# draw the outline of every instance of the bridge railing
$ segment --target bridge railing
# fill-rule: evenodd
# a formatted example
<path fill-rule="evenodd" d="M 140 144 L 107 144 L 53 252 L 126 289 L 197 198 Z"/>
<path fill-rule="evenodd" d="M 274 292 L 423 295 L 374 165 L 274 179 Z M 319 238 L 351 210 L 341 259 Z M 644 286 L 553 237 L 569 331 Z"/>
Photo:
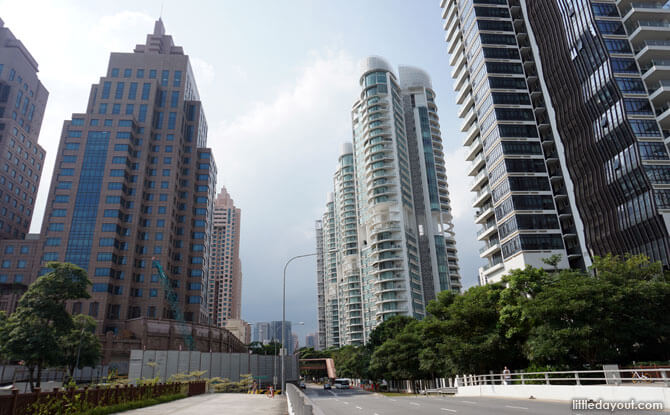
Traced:
<path fill-rule="evenodd" d="M 627 369 L 612 368 L 612 369 L 568 371 L 525 372 L 501 373 L 495 373 L 476 375 L 464 375 L 456 376 L 454 380 L 454 386 L 472 386 L 501 384 L 505 385 L 530 385 L 535 384 L 558 385 L 584 385 L 607 384 L 615 385 L 630 384 L 652 384 L 656 386 L 670 387 L 670 368 L 637 368 Z"/>

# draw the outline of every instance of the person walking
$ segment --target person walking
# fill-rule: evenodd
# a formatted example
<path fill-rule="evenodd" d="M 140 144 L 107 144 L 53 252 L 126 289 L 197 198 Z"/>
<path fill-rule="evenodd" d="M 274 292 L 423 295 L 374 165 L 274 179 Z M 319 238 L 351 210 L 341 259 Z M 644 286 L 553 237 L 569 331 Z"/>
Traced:
<path fill-rule="evenodd" d="M 268 391 L 268 396 L 269 398 L 273 398 L 274 396 L 274 391 L 273 386 L 269 386 Z"/>
<path fill-rule="evenodd" d="M 507 366 L 504 366 L 503 375 L 503 381 L 505 385 L 507 385 L 511 384 L 511 373 Z"/>

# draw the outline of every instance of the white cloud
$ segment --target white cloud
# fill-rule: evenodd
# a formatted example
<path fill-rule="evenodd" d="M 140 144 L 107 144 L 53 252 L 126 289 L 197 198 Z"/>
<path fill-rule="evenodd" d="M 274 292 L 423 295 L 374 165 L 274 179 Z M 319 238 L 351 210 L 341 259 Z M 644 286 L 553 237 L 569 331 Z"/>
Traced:
<path fill-rule="evenodd" d="M 446 171 L 447 171 L 452 213 L 455 221 L 467 216 L 470 220 L 474 211 L 472 207 L 472 200 L 473 194 L 470 190 L 470 184 L 472 177 L 467 176 L 467 172 L 470 162 L 465 160 L 466 154 L 466 148 L 460 147 L 455 150 L 446 154 L 445 155 Z"/>
<path fill-rule="evenodd" d="M 190 62 L 193 69 L 195 78 L 198 85 L 200 89 L 210 85 L 214 82 L 215 78 L 215 71 L 214 66 L 202 59 L 198 57 L 190 57 Z"/>
<path fill-rule="evenodd" d="M 342 142 L 351 140 L 350 108 L 357 94 L 357 68 L 355 60 L 344 51 L 330 51 L 313 55 L 293 82 L 279 86 L 275 95 L 267 100 L 255 103 L 248 112 L 230 121 L 221 121 L 210 128 L 209 141 L 217 160 L 220 183 L 225 184 L 242 210 L 242 261 L 245 265 L 244 287 L 262 286 L 269 292 L 279 292 L 281 281 L 267 274 L 268 270 L 276 270 L 279 276 L 285 260 L 294 255 L 314 251 L 314 221 L 318 217 L 307 217 L 311 212 L 322 211 L 326 193 L 332 189 L 332 176 L 339 146 Z M 303 300 L 294 306 L 303 309 L 316 301 L 313 266 L 302 264 L 293 269 L 292 284 L 302 287 L 292 291 Z M 252 288 L 244 292 L 244 313 L 254 319 L 254 311 L 261 303 L 272 308 L 274 296 L 260 298 Z"/>

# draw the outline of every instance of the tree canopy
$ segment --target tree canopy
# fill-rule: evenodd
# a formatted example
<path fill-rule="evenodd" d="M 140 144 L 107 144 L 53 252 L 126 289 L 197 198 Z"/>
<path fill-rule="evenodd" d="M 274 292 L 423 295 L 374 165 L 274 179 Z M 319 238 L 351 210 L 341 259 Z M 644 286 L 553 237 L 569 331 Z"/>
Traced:
<path fill-rule="evenodd" d="M 445 291 L 427 305 L 428 316 L 422 322 L 406 317 L 392 317 L 372 330 L 366 346 L 345 346 L 333 353 L 338 374 L 359 378 L 414 379 L 503 370 L 504 366 L 519 369 L 542 366 L 558 369 L 582 369 L 610 363 L 626 364 L 636 361 L 669 361 L 670 355 L 670 278 L 660 265 L 642 255 L 608 256 L 595 258 L 589 270 L 560 270 L 556 268 L 561 258 L 551 257 L 544 262 L 554 269 L 547 270 L 531 267 L 511 271 L 500 283 L 472 287 L 460 295 Z"/>
<path fill-rule="evenodd" d="M 41 369 L 51 366 L 67 366 L 74 369 L 72 346 L 75 341 L 72 331 L 76 331 L 79 336 L 82 328 L 90 330 L 95 328 L 95 321 L 82 316 L 73 319 L 66 309 L 67 301 L 90 297 L 87 288 L 91 284 L 84 270 L 72 264 L 66 263 L 50 262 L 45 265 L 51 271 L 40 277 L 31 285 L 19 301 L 16 311 L 8 317 L 0 317 L 0 354 L 8 360 L 21 361 L 29 369 L 31 389 L 40 385 Z M 88 348 L 80 357 L 80 363 L 92 364 L 98 360 L 100 347 L 97 337 L 81 334 L 82 343 L 85 339 Z M 37 370 L 37 381 L 35 386 L 32 376 L 35 369 Z"/>

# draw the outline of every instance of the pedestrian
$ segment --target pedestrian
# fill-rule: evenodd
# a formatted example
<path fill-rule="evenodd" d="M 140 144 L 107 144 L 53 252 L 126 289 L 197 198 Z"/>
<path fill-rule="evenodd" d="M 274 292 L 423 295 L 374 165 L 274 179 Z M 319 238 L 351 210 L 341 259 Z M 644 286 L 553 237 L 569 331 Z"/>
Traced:
<path fill-rule="evenodd" d="M 251 394 L 252 392 L 252 394 L 256 394 L 257 392 L 258 386 L 256 380 L 254 380 L 252 384 Z"/>
<path fill-rule="evenodd" d="M 269 386 L 268 391 L 268 396 L 269 398 L 273 398 L 274 396 L 274 391 L 273 386 Z"/>
<path fill-rule="evenodd" d="M 504 366 L 503 375 L 504 380 L 504 384 L 507 385 L 511 384 L 511 373 L 507 366 Z"/>

